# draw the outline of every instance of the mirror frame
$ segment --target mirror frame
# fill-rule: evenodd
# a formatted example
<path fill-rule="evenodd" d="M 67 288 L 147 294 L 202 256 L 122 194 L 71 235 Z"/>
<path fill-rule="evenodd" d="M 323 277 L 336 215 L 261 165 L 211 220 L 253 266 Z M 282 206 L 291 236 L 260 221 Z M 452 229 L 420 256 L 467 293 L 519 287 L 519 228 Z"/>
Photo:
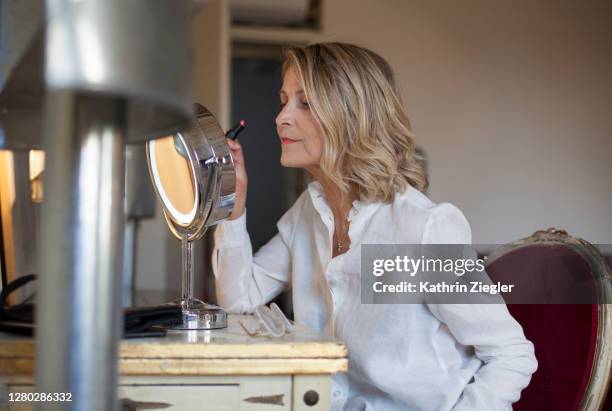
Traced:
<path fill-rule="evenodd" d="M 225 134 L 212 114 L 204 106 L 195 103 L 195 117 L 188 129 L 172 135 L 179 138 L 186 150 L 195 188 L 195 212 L 191 221 L 187 221 L 176 217 L 163 199 L 166 193 L 161 193 L 155 182 L 159 180 L 157 174 L 153 171 L 152 158 L 155 152 L 154 145 L 156 140 L 149 140 L 146 145 L 147 156 L 147 164 L 154 188 L 162 207 L 165 218 L 172 233 L 179 239 L 186 237 L 188 241 L 194 241 L 202 237 L 208 227 L 212 226 L 226 219 L 233 211 L 235 200 L 235 172 L 233 160 L 231 153 L 225 139 Z"/>

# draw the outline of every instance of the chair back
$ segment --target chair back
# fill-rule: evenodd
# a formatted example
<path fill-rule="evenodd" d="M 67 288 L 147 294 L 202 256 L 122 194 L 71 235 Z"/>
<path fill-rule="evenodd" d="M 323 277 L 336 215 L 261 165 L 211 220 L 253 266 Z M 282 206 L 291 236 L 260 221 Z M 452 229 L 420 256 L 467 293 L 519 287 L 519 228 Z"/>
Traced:
<path fill-rule="evenodd" d="M 591 303 L 567 304 L 508 304 L 509 311 L 522 326 L 526 337 L 533 342 L 538 363 L 538 368 L 529 385 L 523 390 L 520 400 L 513 405 L 514 410 L 564 411 L 603 410 L 610 378 L 610 370 L 612 358 L 612 304 L 592 304 L 594 300 L 609 302 L 612 295 L 612 272 L 600 252 L 588 242 L 572 237 L 562 230 L 549 229 L 536 232 L 531 236 L 506 245 L 493 252 L 488 259 L 487 272 L 493 282 L 532 284 L 532 301 L 574 301 L 569 298 L 577 298 L 576 302 L 590 301 Z M 597 293 L 597 299 L 591 293 Z"/>

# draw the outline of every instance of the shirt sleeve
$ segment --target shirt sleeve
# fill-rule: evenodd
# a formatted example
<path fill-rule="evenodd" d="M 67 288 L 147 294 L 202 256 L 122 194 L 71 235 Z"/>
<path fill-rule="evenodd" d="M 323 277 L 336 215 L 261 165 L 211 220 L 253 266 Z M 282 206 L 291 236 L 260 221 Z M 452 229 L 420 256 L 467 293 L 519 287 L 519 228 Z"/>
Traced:
<path fill-rule="evenodd" d="M 277 224 L 279 232 L 253 256 L 251 242 L 246 227 L 246 211 L 236 220 L 226 220 L 218 225 L 214 234 L 214 247 L 212 257 L 212 265 L 216 286 L 216 294 L 219 305 L 229 312 L 234 313 L 252 313 L 257 306 L 268 302 L 290 286 L 291 270 L 291 258 L 290 247 L 295 223 L 299 214 L 299 205 L 297 201 L 294 206 L 284 214 Z"/>
<path fill-rule="evenodd" d="M 510 314 L 505 304 L 427 304 L 434 316 L 447 326 L 458 342 L 465 346 L 474 346 L 475 354 L 483 363 L 471 382 L 465 388 L 459 400 L 454 407 L 453 411 L 482 410 L 512 410 L 512 403 L 519 400 L 521 391 L 529 384 L 532 374 L 538 369 L 533 344 L 525 338 L 522 327 Z M 469 224 L 459 209 L 449 204 L 441 204 L 432 212 L 424 232 L 423 243 L 438 244 L 471 244 L 471 232 Z"/>

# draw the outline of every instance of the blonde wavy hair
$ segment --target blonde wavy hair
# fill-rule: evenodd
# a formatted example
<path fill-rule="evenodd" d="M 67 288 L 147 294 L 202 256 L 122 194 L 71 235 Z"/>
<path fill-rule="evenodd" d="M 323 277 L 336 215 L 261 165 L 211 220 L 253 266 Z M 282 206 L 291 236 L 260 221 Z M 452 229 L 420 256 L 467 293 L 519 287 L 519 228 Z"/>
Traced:
<path fill-rule="evenodd" d="M 424 169 L 416 152 L 410 122 L 401 101 L 390 65 L 380 56 L 372 51 L 355 45 L 343 43 L 320 43 L 302 47 L 286 48 L 282 74 L 290 68 L 295 69 L 313 114 L 325 137 L 320 167 L 325 176 L 338 186 L 343 196 L 353 195 L 363 201 L 374 201 L 391 202 L 397 192 L 403 193 L 409 184 L 420 191 L 425 191 L 428 183 Z"/>

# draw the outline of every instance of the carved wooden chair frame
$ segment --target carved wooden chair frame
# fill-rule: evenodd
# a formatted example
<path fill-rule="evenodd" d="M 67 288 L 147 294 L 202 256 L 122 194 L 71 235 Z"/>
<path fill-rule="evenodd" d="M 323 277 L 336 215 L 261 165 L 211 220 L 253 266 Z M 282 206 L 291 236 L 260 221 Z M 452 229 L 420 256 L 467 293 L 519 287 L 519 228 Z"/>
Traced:
<path fill-rule="evenodd" d="M 511 251 L 535 244 L 550 245 L 565 245 L 584 256 L 592 271 L 597 277 L 600 301 L 608 302 L 612 301 L 612 271 L 600 251 L 590 243 L 582 239 L 571 236 L 564 230 L 550 228 L 546 230 L 539 230 L 530 236 L 502 246 L 495 250 L 489 255 L 487 264 L 490 264 L 497 259 Z M 590 378 L 580 405 L 580 411 L 595 410 L 600 410 L 603 406 L 611 379 L 612 351 L 612 304 L 598 304 L 598 329 L 595 350 Z"/>

